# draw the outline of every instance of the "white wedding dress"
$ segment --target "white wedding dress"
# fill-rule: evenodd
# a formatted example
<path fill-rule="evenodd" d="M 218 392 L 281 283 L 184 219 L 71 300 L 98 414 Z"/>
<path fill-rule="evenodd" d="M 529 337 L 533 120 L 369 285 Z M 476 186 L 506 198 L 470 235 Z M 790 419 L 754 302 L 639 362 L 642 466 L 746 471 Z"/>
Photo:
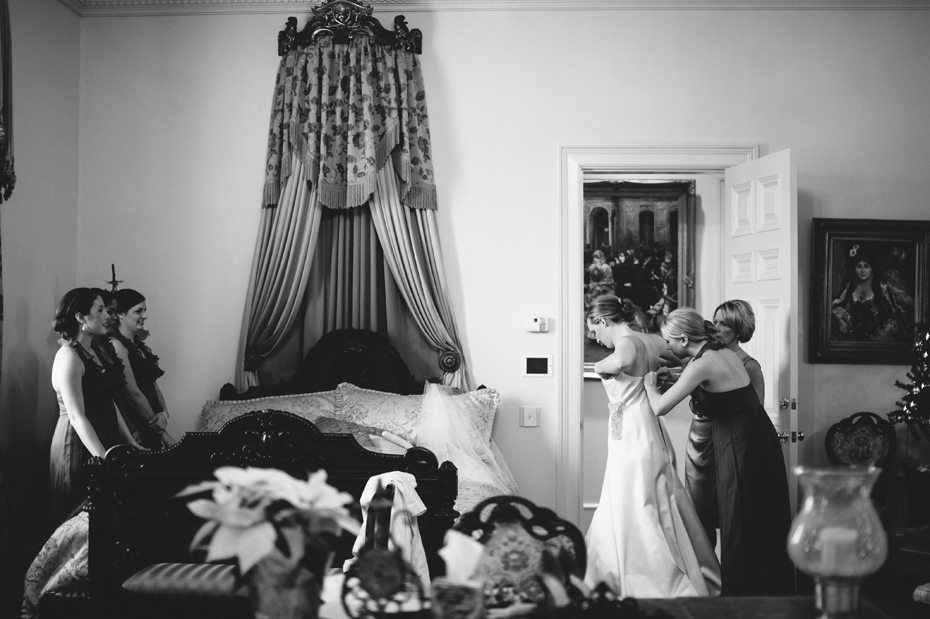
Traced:
<path fill-rule="evenodd" d="M 646 395 L 643 378 L 620 374 L 602 381 L 609 399 L 608 459 L 600 500 L 586 536 L 587 562 L 585 580 L 591 587 L 603 581 L 622 597 L 653 598 L 720 595 L 720 566 L 691 501 L 676 473 L 674 451 L 662 420 L 655 416 Z M 636 337 L 638 353 L 645 353 L 645 344 Z"/>

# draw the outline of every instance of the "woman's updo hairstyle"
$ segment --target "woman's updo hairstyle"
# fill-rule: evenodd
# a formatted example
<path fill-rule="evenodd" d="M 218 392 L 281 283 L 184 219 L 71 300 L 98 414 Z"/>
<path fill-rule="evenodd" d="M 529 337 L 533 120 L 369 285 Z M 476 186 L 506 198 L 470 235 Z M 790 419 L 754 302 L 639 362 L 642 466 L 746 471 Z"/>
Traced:
<path fill-rule="evenodd" d="M 635 326 L 637 319 L 637 313 L 638 308 L 628 299 L 620 299 L 613 295 L 602 295 L 595 298 L 586 312 L 585 319 L 593 321 L 599 318 L 605 318 L 615 323 L 624 322 Z"/>
<path fill-rule="evenodd" d="M 60 301 L 52 325 L 54 331 L 60 335 L 62 339 L 69 340 L 73 339 L 82 328 L 76 317 L 77 314 L 88 315 L 98 296 L 91 288 L 75 288 L 66 293 Z"/>
<path fill-rule="evenodd" d="M 145 297 L 140 293 L 132 289 L 121 289 L 114 292 L 114 296 L 117 303 L 117 313 L 121 314 L 125 314 L 134 307 L 145 301 Z"/>
<path fill-rule="evenodd" d="M 743 300 L 728 300 L 717 307 L 714 313 L 720 315 L 722 323 L 734 331 L 740 343 L 748 342 L 751 338 L 755 329 L 755 322 L 754 313 L 750 304 Z"/>
<path fill-rule="evenodd" d="M 629 325 L 632 330 L 641 333 L 649 333 L 649 329 L 647 316 L 644 311 L 628 300 L 626 301 L 629 302 L 633 305 L 634 317 L 632 321 Z"/>
<path fill-rule="evenodd" d="M 710 340 L 717 348 L 716 341 L 717 331 L 712 322 L 706 321 L 694 308 L 682 307 L 669 313 L 660 329 L 666 338 L 673 339 L 687 336 L 690 341 L 699 341 Z"/>

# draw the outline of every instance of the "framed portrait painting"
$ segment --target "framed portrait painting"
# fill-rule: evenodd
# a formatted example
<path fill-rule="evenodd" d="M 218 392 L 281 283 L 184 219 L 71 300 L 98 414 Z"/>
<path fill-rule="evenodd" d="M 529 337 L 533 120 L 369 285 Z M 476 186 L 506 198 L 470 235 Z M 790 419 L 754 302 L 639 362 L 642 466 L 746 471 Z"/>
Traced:
<path fill-rule="evenodd" d="M 930 242 L 930 221 L 859 219 L 828 219 L 814 218 L 813 229 L 810 360 L 814 363 L 910 364 L 912 360 L 916 324 L 928 318 L 928 246 Z"/>

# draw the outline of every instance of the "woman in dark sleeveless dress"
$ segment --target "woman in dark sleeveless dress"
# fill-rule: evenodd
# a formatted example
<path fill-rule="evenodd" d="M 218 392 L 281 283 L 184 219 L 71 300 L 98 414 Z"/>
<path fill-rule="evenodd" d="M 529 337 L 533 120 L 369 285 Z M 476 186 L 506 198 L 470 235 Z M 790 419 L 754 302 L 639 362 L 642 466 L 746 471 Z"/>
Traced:
<path fill-rule="evenodd" d="M 124 366 L 125 378 L 124 396 L 127 400 L 132 421 L 146 446 L 155 449 L 173 445 L 177 442 L 166 430 L 169 415 L 164 397 L 156 382 L 165 373 L 158 365 L 158 358 L 143 342 L 140 336 L 147 318 L 147 308 L 144 296 L 131 288 L 114 291 L 117 308 L 117 327 L 110 331 L 110 340 Z"/>
<path fill-rule="evenodd" d="M 89 288 L 77 288 L 64 295 L 56 313 L 53 328 L 61 337 L 61 346 L 56 354 L 52 368 L 52 385 L 57 395 L 59 415 L 50 450 L 50 478 L 53 495 L 53 513 L 56 525 L 71 516 L 87 497 L 87 481 L 83 468 L 89 456 L 103 457 L 107 449 L 117 444 L 126 442 L 137 446 L 122 417 L 115 407 L 112 395 L 121 377 L 119 368 L 107 364 L 108 356 L 94 339 L 106 335 L 106 312 L 101 298 Z"/>
<path fill-rule="evenodd" d="M 719 526 L 716 468 L 711 430 L 713 422 L 702 414 L 693 398 L 691 404 L 694 415 L 691 423 L 685 461 L 685 485 L 699 515 L 710 540 L 713 545 L 716 539 L 716 530 Z M 760 402 L 764 404 L 764 380 L 760 364 L 741 348 L 738 344 L 748 342 L 754 333 L 755 323 L 754 312 L 748 302 L 741 300 L 729 300 L 716 307 L 714 315 L 714 325 L 718 342 L 736 354 L 742 362 Z"/>
<path fill-rule="evenodd" d="M 781 447 L 774 428 L 759 400 L 748 374 L 737 354 L 717 344 L 714 338 L 715 328 L 691 308 L 681 308 L 670 313 L 662 328 L 663 335 L 672 353 L 681 358 L 691 358 L 677 382 L 662 395 L 647 378 L 647 389 L 657 415 L 665 415 L 689 394 L 702 415 L 710 419 L 716 474 L 717 504 L 721 534 L 722 595 L 733 596 L 793 595 L 793 568 L 787 554 L 786 543 L 791 520 L 787 478 Z"/>

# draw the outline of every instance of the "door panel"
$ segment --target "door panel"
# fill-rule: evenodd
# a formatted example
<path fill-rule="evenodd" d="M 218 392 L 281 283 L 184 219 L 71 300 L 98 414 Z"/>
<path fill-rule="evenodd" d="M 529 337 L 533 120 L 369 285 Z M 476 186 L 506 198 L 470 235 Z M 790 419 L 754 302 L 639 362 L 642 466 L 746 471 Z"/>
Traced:
<path fill-rule="evenodd" d="M 760 363 L 765 381 L 764 408 L 782 437 L 792 509 L 797 509 L 797 483 L 794 470 L 797 463 L 797 450 L 798 326 L 797 219 L 796 168 L 790 149 L 725 169 L 725 207 L 723 245 L 723 287 L 725 299 L 744 299 L 752 305 L 757 320 L 753 338 L 742 347 Z"/>

